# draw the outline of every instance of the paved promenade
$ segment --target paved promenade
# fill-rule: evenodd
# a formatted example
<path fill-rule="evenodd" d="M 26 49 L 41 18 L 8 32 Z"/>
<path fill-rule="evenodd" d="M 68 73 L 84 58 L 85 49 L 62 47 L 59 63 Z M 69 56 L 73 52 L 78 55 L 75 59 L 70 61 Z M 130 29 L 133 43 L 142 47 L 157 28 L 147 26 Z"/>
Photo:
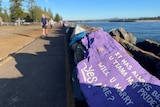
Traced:
<path fill-rule="evenodd" d="M 38 38 L 34 40 L 26 46 L 9 56 L 4 60 L 0 62 L 0 107 L 68 107 L 72 105 L 71 96 L 72 98 L 70 86 L 69 80 L 70 82 L 70 78 L 68 73 L 66 73 L 69 68 L 68 68 L 66 48 L 66 44 L 64 35 L 64 31 L 60 28 L 55 28 L 55 29 L 51 31 L 45 39 Z"/>

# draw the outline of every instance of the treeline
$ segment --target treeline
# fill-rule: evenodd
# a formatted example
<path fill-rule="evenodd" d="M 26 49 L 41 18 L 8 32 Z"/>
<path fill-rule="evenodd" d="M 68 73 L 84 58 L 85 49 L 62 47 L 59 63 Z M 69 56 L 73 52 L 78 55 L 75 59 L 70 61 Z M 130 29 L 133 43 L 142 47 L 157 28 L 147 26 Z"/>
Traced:
<path fill-rule="evenodd" d="M 5 8 L 2 8 L 2 0 L 0 0 L 0 16 L 4 23 L 5 22 L 13 22 L 19 18 L 21 19 L 25 19 L 26 22 L 38 22 L 40 21 L 42 16 L 41 17 L 42 13 L 45 13 L 47 17 L 48 18 L 52 18 L 56 21 L 58 22 L 63 19 L 62 18 L 58 13 L 55 14 L 55 18 L 51 10 L 51 8 L 45 9 L 47 8 L 42 8 L 42 7 L 37 5 L 35 1 L 36 0 L 9 0 L 10 2 L 10 6 L 8 10 L 5 6 Z M 24 10 L 24 7 L 26 7 L 27 11 Z M 27 5 L 24 5 L 25 4 Z"/>
<path fill-rule="evenodd" d="M 160 20 L 160 16 L 156 16 L 158 17 L 150 17 L 138 18 L 138 20 Z"/>

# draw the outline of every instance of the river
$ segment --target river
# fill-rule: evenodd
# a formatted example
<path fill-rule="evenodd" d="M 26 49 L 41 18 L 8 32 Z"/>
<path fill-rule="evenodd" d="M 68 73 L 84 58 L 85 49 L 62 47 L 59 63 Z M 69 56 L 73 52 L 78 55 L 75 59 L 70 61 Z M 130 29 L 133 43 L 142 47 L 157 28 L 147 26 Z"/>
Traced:
<path fill-rule="evenodd" d="M 142 40 L 149 39 L 155 41 L 159 43 L 160 43 L 160 22 L 82 22 L 78 23 L 75 24 L 83 24 L 87 25 L 91 27 L 99 27 L 103 28 L 106 32 L 110 32 L 111 30 L 116 29 L 120 27 L 123 27 L 126 31 L 131 33 L 135 36 L 137 37 L 137 42 L 144 41 Z"/>

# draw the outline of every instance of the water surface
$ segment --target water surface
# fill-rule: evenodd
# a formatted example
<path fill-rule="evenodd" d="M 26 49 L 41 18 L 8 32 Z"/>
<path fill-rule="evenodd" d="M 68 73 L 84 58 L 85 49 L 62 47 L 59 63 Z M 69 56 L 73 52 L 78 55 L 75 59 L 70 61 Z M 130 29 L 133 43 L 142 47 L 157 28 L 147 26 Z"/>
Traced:
<path fill-rule="evenodd" d="M 127 32 L 131 32 L 133 35 L 137 37 L 137 42 L 142 41 L 146 39 L 149 39 L 157 42 L 160 43 L 160 22 L 83 22 L 79 23 L 75 23 L 78 24 L 85 24 L 91 27 L 99 27 L 103 28 L 106 32 L 110 32 L 111 30 L 116 29 L 120 27 L 123 27 Z"/>

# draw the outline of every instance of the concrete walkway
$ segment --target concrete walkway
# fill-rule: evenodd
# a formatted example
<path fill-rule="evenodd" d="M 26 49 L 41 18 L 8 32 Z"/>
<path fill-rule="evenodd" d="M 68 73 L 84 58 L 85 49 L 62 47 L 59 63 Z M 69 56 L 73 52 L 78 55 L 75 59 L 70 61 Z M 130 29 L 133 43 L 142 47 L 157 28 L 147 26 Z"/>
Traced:
<path fill-rule="evenodd" d="M 68 85 L 70 80 L 67 75 L 66 71 L 66 67 L 68 70 L 67 64 L 65 47 L 64 36 L 62 29 L 58 28 L 51 31 L 50 31 L 49 35 L 45 39 L 41 39 L 41 38 L 36 39 L 28 45 L 24 47 L 24 48 L 13 54 L 0 63 L 0 107 L 68 107 L 70 102 L 69 95 L 71 91 Z"/>

